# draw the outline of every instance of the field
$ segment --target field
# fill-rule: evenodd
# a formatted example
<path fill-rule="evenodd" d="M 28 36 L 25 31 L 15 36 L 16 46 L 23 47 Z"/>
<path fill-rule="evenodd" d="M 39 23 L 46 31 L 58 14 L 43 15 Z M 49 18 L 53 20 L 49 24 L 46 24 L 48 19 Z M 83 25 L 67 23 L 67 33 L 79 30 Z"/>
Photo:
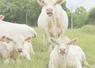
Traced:
<path fill-rule="evenodd" d="M 45 44 L 45 38 L 43 41 L 43 35 L 44 35 L 42 31 L 37 28 L 34 29 L 36 30 L 38 34 L 37 38 L 33 39 L 33 42 L 32 42 L 35 53 L 35 55 L 33 56 L 31 61 L 25 60 L 27 59 L 22 59 L 20 60 L 18 59 L 17 63 L 13 65 L 14 64 L 4 64 L 0 63 L 0 68 L 48 68 L 49 55 L 48 48 Z M 77 29 L 69 30 L 64 34 L 72 38 L 77 38 L 78 40 L 78 44 L 79 42 L 80 46 L 84 51 L 87 57 L 87 59 L 88 63 L 94 66 L 95 66 L 95 29 L 94 31 L 95 27 L 92 28 L 87 26 L 79 29 Z"/>

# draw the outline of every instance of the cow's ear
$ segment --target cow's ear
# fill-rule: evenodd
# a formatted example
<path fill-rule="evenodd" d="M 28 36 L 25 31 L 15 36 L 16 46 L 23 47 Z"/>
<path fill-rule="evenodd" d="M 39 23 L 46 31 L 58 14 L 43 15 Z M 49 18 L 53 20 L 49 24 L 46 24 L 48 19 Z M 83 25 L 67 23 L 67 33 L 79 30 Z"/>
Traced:
<path fill-rule="evenodd" d="M 63 4 L 64 2 L 64 0 L 57 0 L 55 4 Z"/>
<path fill-rule="evenodd" d="M 7 36 L 2 36 L 1 39 L 1 41 L 5 41 L 6 37 Z"/>
<path fill-rule="evenodd" d="M 45 4 L 44 0 L 37 0 L 37 3 L 41 6 L 45 5 Z"/>
<path fill-rule="evenodd" d="M 6 37 L 7 36 L 2 36 L 2 39 L 5 39 Z"/>
<path fill-rule="evenodd" d="M 6 40 L 8 41 L 12 41 L 14 40 L 8 37 L 6 37 Z"/>
<path fill-rule="evenodd" d="M 24 40 L 30 42 L 31 42 L 32 38 L 30 37 L 28 37 Z"/>

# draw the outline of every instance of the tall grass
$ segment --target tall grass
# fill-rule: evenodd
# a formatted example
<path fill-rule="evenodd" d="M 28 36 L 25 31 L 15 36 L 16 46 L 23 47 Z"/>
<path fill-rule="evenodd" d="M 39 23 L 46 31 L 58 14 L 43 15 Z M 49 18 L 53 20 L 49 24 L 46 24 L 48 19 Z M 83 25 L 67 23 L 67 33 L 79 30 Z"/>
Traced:
<path fill-rule="evenodd" d="M 32 42 L 35 53 L 35 55 L 33 56 L 31 61 L 29 61 L 25 59 L 18 59 L 17 63 L 13 65 L 14 64 L 4 64 L 0 63 L 0 68 L 48 68 L 49 55 L 48 48 L 45 44 L 45 38 L 43 41 L 43 35 L 44 35 L 42 31 L 37 28 L 34 29 L 36 30 L 38 34 L 37 38 L 33 39 L 33 41 Z M 83 49 L 86 54 L 88 63 L 92 65 L 94 65 L 95 63 L 95 34 L 91 34 L 91 32 L 89 35 L 88 30 L 86 33 L 83 28 L 81 29 L 79 29 L 70 31 L 70 30 L 66 32 L 66 35 L 72 38 L 77 38 L 81 48 Z M 44 45 L 43 43 L 44 40 Z"/>

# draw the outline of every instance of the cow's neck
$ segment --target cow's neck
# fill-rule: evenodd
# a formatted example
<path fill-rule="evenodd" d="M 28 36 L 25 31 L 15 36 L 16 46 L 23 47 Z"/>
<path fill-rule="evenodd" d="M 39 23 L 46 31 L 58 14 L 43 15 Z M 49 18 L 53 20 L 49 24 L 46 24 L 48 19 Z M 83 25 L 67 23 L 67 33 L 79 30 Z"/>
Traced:
<path fill-rule="evenodd" d="M 56 25 L 56 21 L 57 23 L 56 19 L 57 17 L 58 16 L 54 15 L 50 17 L 48 17 L 48 21 L 49 19 L 50 21 L 53 25 Z"/>
<path fill-rule="evenodd" d="M 51 17 L 48 17 L 48 30 L 50 33 L 52 35 L 56 37 L 58 36 L 59 33 L 60 35 L 61 30 L 61 26 L 62 26 L 58 16 L 55 16 L 55 15 Z"/>

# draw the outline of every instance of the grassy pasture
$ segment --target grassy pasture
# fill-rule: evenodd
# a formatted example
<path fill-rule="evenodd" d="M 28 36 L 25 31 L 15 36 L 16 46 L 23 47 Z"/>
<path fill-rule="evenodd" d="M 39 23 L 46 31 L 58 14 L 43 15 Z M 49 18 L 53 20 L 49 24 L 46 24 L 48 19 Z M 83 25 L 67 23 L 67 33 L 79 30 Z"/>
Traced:
<path fill-rule="evenodd" d="M 34 29 L 36 30 L 38 34 L 37 38 L 34 39 L 33 42 L 32 42 L 35 53 L 35 54 L 32 59 L 31 61 L 27 61 L 26 59 L 22 59 L 20 60 L 18 59 L 17 63 L 13 65 L 11 64 L 4 64 L 0 63 L 0 68 L 47 68 L 49 59 L 49 56 L 48 47 L 44 45 L 46 44 L 42 42 L 45 42 L 45 38 L 43 41 L 43 32 L 37 28 Z M 91 26 L 90 28 L 86 27 L 78 29 L 69 30 L 65 33 L 66 35 L 72 38 L 77 38 L 81 48 L 83 49 L 86 54 L 88 63 L 92 65 L 95 65 L 95 34 L 92 29 Z M 91 28 L 91 30 L 89 29 Z M 93 29 L 95 29 L 94 27 Z"/>

